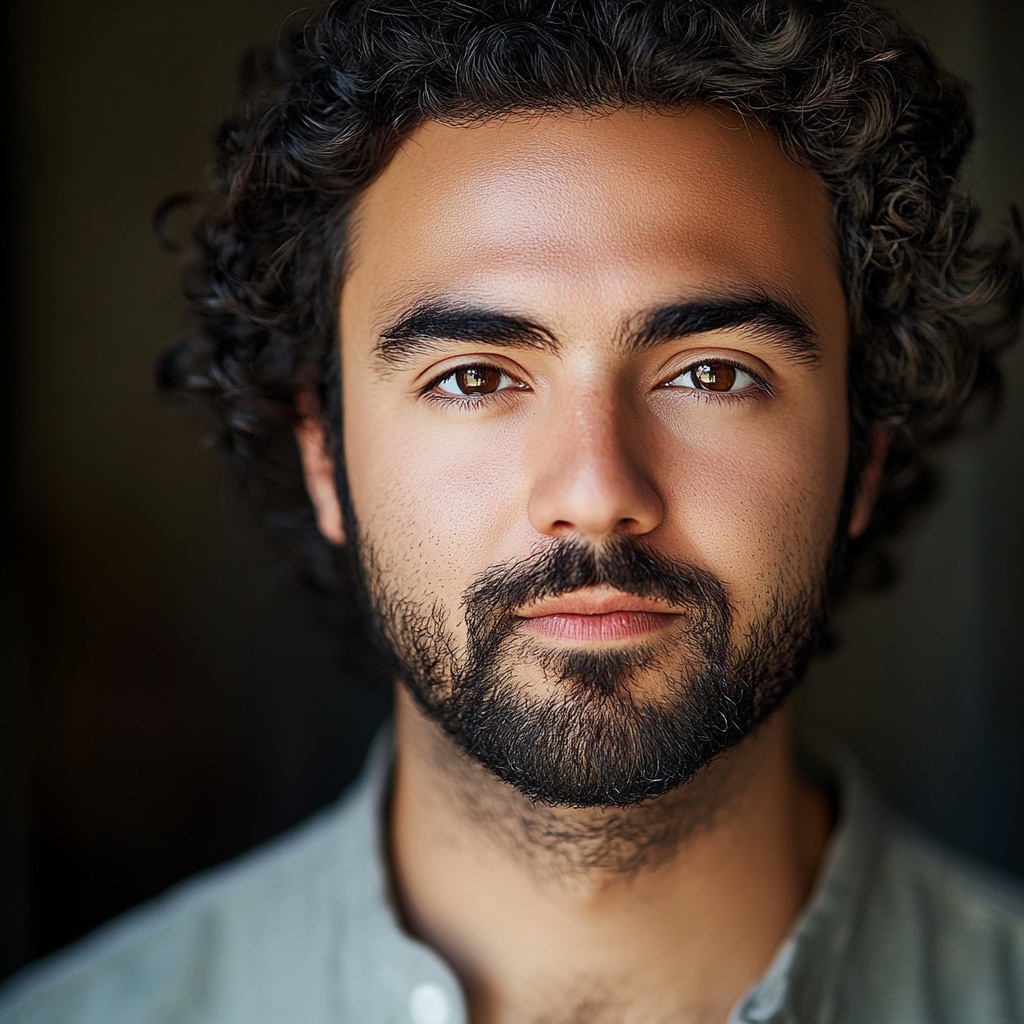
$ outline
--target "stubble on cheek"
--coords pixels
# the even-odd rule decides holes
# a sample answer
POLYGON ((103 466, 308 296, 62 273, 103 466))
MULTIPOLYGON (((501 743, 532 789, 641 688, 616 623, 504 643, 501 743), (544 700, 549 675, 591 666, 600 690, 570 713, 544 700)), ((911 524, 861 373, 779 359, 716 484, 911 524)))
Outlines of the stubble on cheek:
MULTIPOLYGON (((357 542, 377 633, 387 640, 384 646, 400 656, 403 675, 411 675, 442 698, 467 665, 469 636, 466 619, 467 589, 473 581, 500 561, 483 550, 479 530, 467 537, 450 531, 451 521, 431 510, 424 516, 423 507, 408 490, 398 487, 388 493, 368 516, 369 529, 363 529, 357 542)), ((785 594, 796 589, 824 593, 837 511, 821 508, 814 495, 801 495, 793 485, 790 500, 760 501, 761 517, 748 525, 756 528, 756 536, 725 541, 732 554, 731 576, 721 575, 732 610, 728 640, 734 649, 742 649, 752 640, 751 627, 762 620, 785 594)), ((515 677, 516 685, 525 700, 541 699, 565 688, 566 674, 561 652, 514 629, 503 638, 500 649, 492 652, 515 677)), ((658 682, 669 668, 685 671, 686 663, 700 656, 688 649, 692 624, 684 613, 666 637, 634 648, 630 678, 637 697, 658 698, 658 682)))
POLYGON ((520 556, 525 537, 513 536, 520 496, 516 491, 508 445, 456 443, 442 432, 435 437, 417 421, 399 432, 388 435, 389 428, 382 424, 380 433, 363 425, 352 447, 359 450, 349 476, 354 511, 364 545, 372 549, 380 586, 424 608, 442 607, 448 614, 448 628, 461 637, 465 634, 460 605, 463 592, 474 576, 496 561, 520 556))
POLYGON ((824 592, 836 540, 842 504, 842 482, 845 456, 834 465, 821 450, 794 442, 789 446, 777 444, 754 453, 744 452, 746 463, 734 466, 735 484, 711 489, 702 518, 711 525, 694 529, 694 544, 710 569, 716 573, 726 587, 734 610, 732 643, 741 646, 749 624, 765 615, 776 596, 808 587, 824 592), (818 473, 808 474, 807 463, 818 466, 818 473))

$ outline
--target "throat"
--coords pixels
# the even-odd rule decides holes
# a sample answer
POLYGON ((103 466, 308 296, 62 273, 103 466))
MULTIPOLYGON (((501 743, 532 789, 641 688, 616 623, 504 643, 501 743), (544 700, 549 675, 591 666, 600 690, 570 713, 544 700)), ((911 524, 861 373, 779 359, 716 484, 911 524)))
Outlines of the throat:
POLYGON ((394 887, 408 930, 443 955, 464 984, 475 1024, 612 1024, 725 1021, 733 1005, 764 971, 809 894, 825 841, 811 849, 802 830, 798 781, 790 758, 788 722, 779 715, 684 786, 643 803, 623 808, 565 808, 532 802, 473 762, 407 699, 400 696, 396 708, 397 756, 389 838, 394 887))

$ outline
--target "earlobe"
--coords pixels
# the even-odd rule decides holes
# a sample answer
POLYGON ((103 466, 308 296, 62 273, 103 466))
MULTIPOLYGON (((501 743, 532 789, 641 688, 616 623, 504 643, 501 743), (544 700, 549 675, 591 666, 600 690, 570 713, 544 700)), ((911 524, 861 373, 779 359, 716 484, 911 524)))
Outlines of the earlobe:
POLYGON ((320 416, 319 405, 311 390, 303 390, 295 397, 300 418, 294 429, 302 463, 306 489, 314 508, 319 530, 328 541, 339 546, 345 543, 345 536, 342 515, 335 482, 335 472, 333 455, 320 416))
POLYGON ((849 535, 852 539, 861 535, 868 527, 880 490, 883 472, 891 441, 891 433, 884 428, 874 427, 871 432, 869 443, 869 454, 868 459, 861 472, 853 503, 848 530, 849 535))

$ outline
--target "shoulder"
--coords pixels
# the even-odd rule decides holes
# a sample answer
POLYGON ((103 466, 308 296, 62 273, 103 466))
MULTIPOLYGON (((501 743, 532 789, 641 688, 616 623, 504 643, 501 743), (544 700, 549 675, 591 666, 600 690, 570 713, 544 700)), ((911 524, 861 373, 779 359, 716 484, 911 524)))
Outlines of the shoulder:
POLYGON ((882 849, 879 865, 882 877, 898 885, 906 895, 907 901, 919 904, 920 911, 927 907, 938 916, 937 925, 956 922, 958 929, 980 929, 990 936, 1001 936, 1010 941, 1024 941, 1024 889, 1020 882, 949 848, 932 838, 912 824, 894 816, 888 831, 888 840, 882 849))
POLYGON ((839 1021, 861 1021, 860 1008, 886 1007, 886 1019, 914 1022, 965 1024, 1024 1020, 1024 892, 1018 883, 951 850, 896 816, 888 816, 851 942, 839 1021))
POLYGON ((235 1022, 250 1024, 265 1020, 311 1022, 327 1019, 322 979, 331 973, 324 961, 332 947, 332 932, 346 916, 346 866, 359 858, 356 846, 365 841, 360 794, 356 792, 298 828, 237 861, 182 884, 156 900, 121 917, 75 945, 14 977, 0 996, 0 1024, 148 1024, 152 1021, 235 1022))

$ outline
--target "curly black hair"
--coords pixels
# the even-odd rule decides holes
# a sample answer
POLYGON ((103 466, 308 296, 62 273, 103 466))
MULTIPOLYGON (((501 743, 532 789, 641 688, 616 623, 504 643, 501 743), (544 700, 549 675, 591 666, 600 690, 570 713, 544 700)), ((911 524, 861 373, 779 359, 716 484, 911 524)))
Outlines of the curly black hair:
MULTIPOLYGON (((850 316, 849 406, 851 422, 850 487, 865 459, 873 426, 884 427, 891 439, 880 495, 869 527, 845 552, 836 590, 854 581, 879 584, 893 575, 884 544, 935 491, 934 449, 997 399, 1001 379, 994 357, 1017 333, 1022 302, 1020 217, 995 240, 978 239, 976 208, 955 182, 973 133, 966 85, 936 63, 928 49, 887 7, 861 0, 335 0, 273 49, 251 53, 243 65, 243 106, 219 130, 215 173, 208 191, 188 198, 197 205, 183 288, 193 330, 166 353, 158 373, 164 390, 203 397, 222 423, 226 449, 258 502, 304 556, 308 579, 326 593, 339 591, 341 558, 317 532, 301 480, 292 435, 299 391, 317 388, 335 439, 340 428, 337 305, 346 256, 346 226, 355 202, 405 138, 426 120, 461 123, 512 113, 718 104, 771 128, 788 151, 815 169, 831 193, 850 316)), ((172 197, 159 213, 161 218, 184 197, 172 197)))

